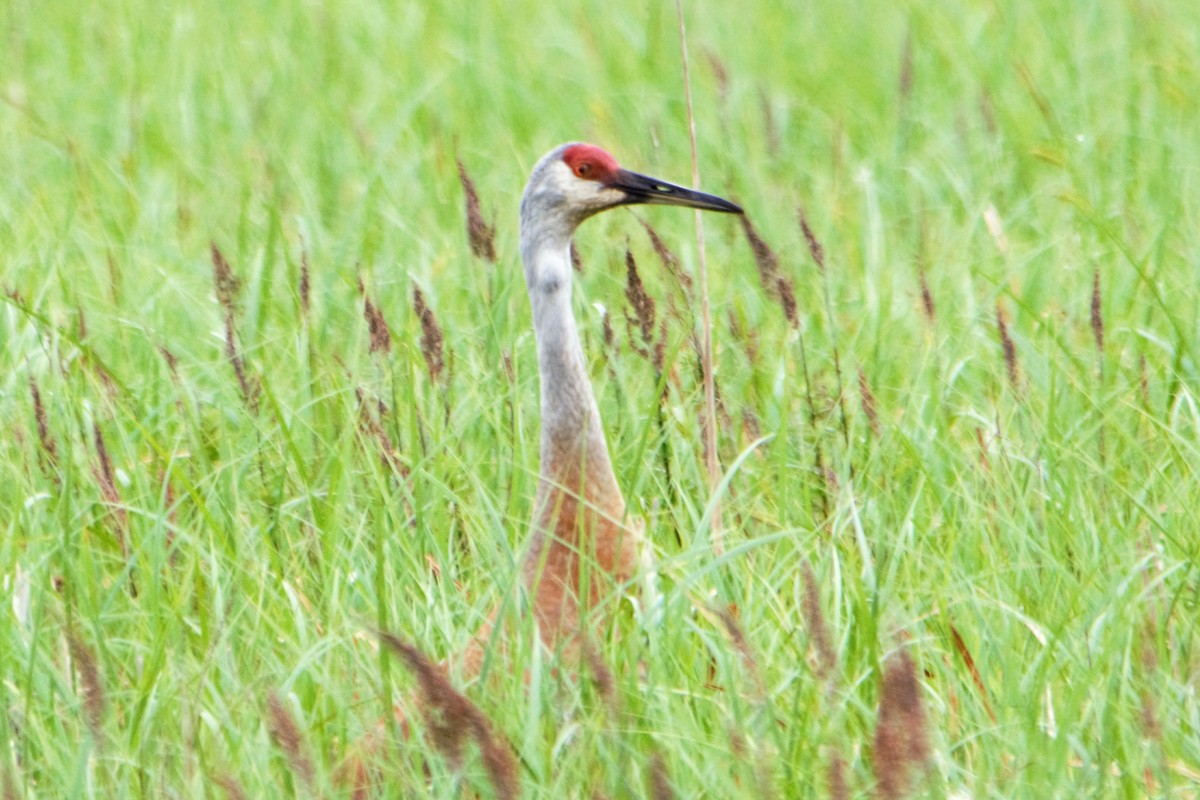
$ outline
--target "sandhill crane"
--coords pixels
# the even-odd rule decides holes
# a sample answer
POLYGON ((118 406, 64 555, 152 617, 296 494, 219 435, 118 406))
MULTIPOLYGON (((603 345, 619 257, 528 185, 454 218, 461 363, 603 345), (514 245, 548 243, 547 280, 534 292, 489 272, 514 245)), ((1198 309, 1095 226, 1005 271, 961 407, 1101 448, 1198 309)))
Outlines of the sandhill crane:
MULTIPOLYGON (((530 538, 521 578, 530 598, 542 640, 551 647, 565 642, 577 629, 581 602, 596 604, 633 576, 639 563, 640 533, 627 519, 625 502, 614 475, 571 304, 571 237, 585 219, 608 209, 631 204, 673 205, 740 214, 742 209, 727 200, 626 170, 609 153, 593 144, 568 143, 549 152, 534 167, 520 203, 520 249, 533 315, 539 368, 541 403, 540 472, 530 538)), ((470 644, 461 664, 467 673, 477 672, 484 647, 495 622, 494 615, 470 644)))

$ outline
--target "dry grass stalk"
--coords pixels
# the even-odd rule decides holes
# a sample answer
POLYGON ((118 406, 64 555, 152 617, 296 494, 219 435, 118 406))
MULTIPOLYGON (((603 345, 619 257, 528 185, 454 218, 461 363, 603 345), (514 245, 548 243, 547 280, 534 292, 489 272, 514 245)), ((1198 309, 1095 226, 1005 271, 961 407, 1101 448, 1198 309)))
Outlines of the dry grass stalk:
POLYGON ((40 391, 35 379, 31 375, 29 381, 30 391, 34 410, 35 420, 39 443, 39 464, 45 474, 57 478, 54 473, 58 465, 58 454, 56 442, 50 433, 47 418, 40 391))
POLYGON ((413 290, 413 308, 419 319, 422 332, 420 341, 421 351, 426 363, 429 374, 434 383, 439 382, 444 366, 444 335, 431 308, 427 304, 424 296, 419 287, 414 285, 413 290))
MULTIPOLYGON (((697 349, 703 367, 702 384, 704 391, 705 444, 704 455, 710 495, 716 494, 721 478, 721 470, 716 437, 715 362, 713 350, 711 308, 708 290, 707 253, 705 245, 703 212, 694 208, 694 220, 697 249, 697 271, 701 317, 699 337, 702 346, 697 349)), ((687 113, 693 187, 699 189, 700 181, 696 128, 692 98, 686 30, 682 0, 676 0, 675 5, 679 41, 685 103, 687 113)), ((724 554, 724 529, 722 507, 719 497, 711 505, 710 545, 717 556, 724 554)))
POLYGON ((282 751, 291 771, 305 787, 311 789, 315 781, 315 769, 302 733, 292 713, 284 704, 276 692, 272 691, 267 694, 268 728, 271 738, 282 751))
POLYGON ((310 265, 306 249, 301 252, 301 266, 298 287, 298 291, 302 315, 307 320, 310 310, 311 292, 310 265))
POLYGON ((845 765, 840 753, 835 752, 830 760, 828 781, 831 800, 849 800, 849 793, 845 775, 845 765))
POLYGON ((246 800, 247 795, 244 789, 238 781, 232 776, 227 774, 223 774, 215 777, 213 781, 224 793, 227 800, 246 800))
POLYGON ((1093 286, 1091 298, 1090 315, 1091 328, 1095 344, 1098 351, 1103 355, 1105 329, 1102 308, 1101 285, 1100 272, 1098 267, 1094 270, 1093 279, 1093 286))
POLYGON ((651 800, 675 800, 676 795, 672 787, 661 755, 656 752, 651 757, 649 761, 648 779, 651 800))
POLYGON ((913 44, 911 30, 906 37, 901 59, 899 79, 899 92, 902 103, 906 103, 912 94, 914 69, 913 62, 913 44))
POLYGON ((964 641, 954 625, 950 624, 950 630, 955 650, 966 666, 983 704, 986 712, 993 723, 997 723, 997 718, 989 702, 985 686, 971 654, 964 641))
POLYGON ((68 651, 72 662, 77 670, 83 693, 83 704, 86 724, 94 741, 98 744, 103 743, 103 720, 106 707, 106 696, 100 676, 96 658, 93 652, 74 631, 68 631, 67 635, 68 651))
POLYGON ((977 426, 975 430, 977 444, 980 454, 980 464, 985 473, 990 473, 990 460, 988 454, 988 443, 985 441, 983 429, 977 426))
POLYGON ((837 657, 821 606, 816 576, 807 558, 802 565, 804 585, 804 593, 802 601, 802 612, 817 654, 818 675, 824 681, 832 681, 837 671, 837 657))
MULTIPOLYGON (((640 331, 642 342, 645 347, 652 347, 654 340, 656 309, 655 302, 648 294, 640 277, 632 251, 626 248, 625 261, 627 269, 627 282, 625 292, 626 297, 632 309, 632 321, 640 331)), ((645 356, 647 351, 634 347, 645 356)))
POLYGON ((874 765, 880 795, 886 800, 897 800, 905 796, 910 789, 911 767, 927 765, 930 757, 925 718, 920 698, 920 691, 915 664, 907 651, 903 650, 885 664, 881 690, 877 726, 874 739, 874 765))
POLYGON ((1009 383, 1012 389, 1017 392, 1020 388, 1020 374, 1015 345, 1010 335, 1006 315, 998 302, 996 308, 996 319, 1003 356, 1009 383))
POLYGON ((415 677, 424 702, 429 730, 435 745, 453 767, 457 768, 462 764, 464 744, 468 737, 476 742, 496 796, 502 800, 509 800, 520 795, 515 759, 510 749, 493 731, 491 723, 481 710, 453 687, 440 667, 413 646, 391 634, 380 632, 379 636, 385 647, 402 660, 415 677))
POLYGON ((375 305, 368 296, 364 295, 363 316, 368 328, 369 336, 369 354, 380 352, 386 355, 390 353, 391 345, 391 333, 380 308, 375 305))
POLYGON ((456 160, 459 177, 464 193, 465 211, 468 239, 472 253, 477 257, 492 263, 496 261, 494 241, 495 237, 495 227, 484 220, 477 191, 460 158, 456 160))
POLYGON ((863 410, 873 435, 878 438, 881 434, 881 427, 878 415, 876 398, 870 386, 864 371, 861 366, 857 370, 859 391, 863 410))
POLYGON ((789 324, 794 328, 799 327, 798 309, 792 284, 780 271, 778 257, 753 226, 748 215, 743 214, 739 217, 759 271, 761 281, 766 292, 777 299, 789 324))
POLYGON ((686 298, 690 301, 693 299, 693 279, 683 268, 679 258, 666 244, 653 227, 644 220, 638 218, 649 237, 653 248, 664 268, 677 282, 686 298))

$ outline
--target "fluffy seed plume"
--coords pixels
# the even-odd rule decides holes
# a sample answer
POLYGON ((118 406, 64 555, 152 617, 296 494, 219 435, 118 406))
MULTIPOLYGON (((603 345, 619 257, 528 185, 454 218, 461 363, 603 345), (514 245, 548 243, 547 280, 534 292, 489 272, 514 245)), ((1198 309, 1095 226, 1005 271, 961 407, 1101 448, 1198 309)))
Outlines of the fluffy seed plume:
POLYGON ((706 49, 704 54, 714 78, 717 86, 718 93, 723 99, 727 97, 729 89, 729 76, 727 67, 719 56, 711 50, 706 49))
POLYGON ((159 353, 168 367, 174 381, 178 383, 179 377, 178 368, 179 364, 178 357, 168 348, 164 345, 159 345, 158 348, 159 353))
POLYGON ((797 213, 802 232, 811 256, 821 272, 824 273, 825 269, 825 256, 823 247, 816 236, 808 221, 804 208, 800 205, 797 209, 797 213))
POLYGON ((979 93, 979 97, 978 104, 980 116, 983 122, 986 132, 990 135, 994 135, 997 131, 997 125, 994 107, 990 91, 986 87, 982 87, 979 93))
POLYGON ((214 284, 217 298, 220 305, 228 314, 233 312, 240 289, 240 285, 228 262, 215 243, 210 243, 210 249, 214 275, 214 284))
POLYGON ((301 265, 298 286, 298 291, 301 308, 302 316, 307 319, 310 309, 311 291, 310 268, 307 251, 303 250, 301 254, 301 265))
POLYGON ((235 373, 243 400, 252 413, 257 413, 260 386, 256 378, 249 375, 242 356, 237 349, 235 323, 237 297, 240 290, 239 282, 228 262, 215 243, 210 243, 210 249, 213 266, 214 284, 217 299, 224 312, 225 342, 225 354, 235 373))
POLYGON ((573 240, 572 240, 569 247, 570 259, 573 271, 578 274, 583 274, 583 264, 579 250, 573 240))
POLYGON ((741 417, 743 433, 747 442, 752 442, 761 438, 761 426, 759 422, 758 417, 753 408, 749 406, 743 406, 741 410, 741 417))
POLYGON ((97 464, 93 469, 93 475, 97 482, 103 502, 107 505, 114 520, 114 529, 123 557, 128 561, 130 555, 127 537, 128 518, 116 485, 115 475, 102 431, 98 425, 93 425, 93 439, 97 457, 97 464))
POLYGON ((313 763, 306 743, 295 718, 276 693, 272 691, 267 695, 268 728, 271 738, 282 751, 292 772, 305 787, 311 788, 314 784, 315 774, 313 763))
POLYGON ((882 683, 877 726, 874 739, 874 766, 880 794, 885 800, 897 800, 905 796, 910 787, 910 774, 912 767, 928 764, 929 756, 925 716, 922 708, 915 664, 907 651, 902 651, 886 663, 882 683))
POLYGON ((58 467, 58 456, 57 445, 50 432, 46 413, 39 388, 34 378, 30 376, 29 383, 39 444, 39 461, 44 472, 50 475, 58 467))
POLYGON ((780 271, 778 257, 753 226, 748 215, 743 214, 739 218, 759 271, 761 281, 768 294, 778 300, 789 324, 794 328, 799 326, 798 309, 792 284, 780 271))
POLYGON ((419 319, 422 332, 420 342, 421 350, 425 360, 430 377, 434 382, 438 382, 443 371, 444 363, 444 336, 432 309, 428 305, 422 292, 419 287, 414 285, 413 290, 413 308, 419 319))
POLYGON ((740 316, 735 310, 731 309, 729 315, 730 332, 734 339, 740 342, 751 365, 757 364, 759 354, 757 332, 753 326, 744 326, 740 316))
POLYGON ((922 305, 922 309, 927 320, 932 324, 936 319, 936 306, 928 283, 926 274, 923 268, 918 273, 922 305))
POLYGON ((216 776, 213 780, 216 785, 223 791, 227 800, 246 800, 247 795, 240 783, 233 776, 226 774, 216 776))
POLYGON ((877 409, 877 401, 868 381, 866 374, 860 365, 858 369, 858 384, 862 407, 872 433, 877 439, 880 435, 881 429, 877 409))
POLYGON ((106 706, 106 697, 95 655, 91 650, 73 630, 67 633, 68 652, 77 671, 83 695, 82 699, 86 723, 93 740, 98 743, 103 741, 102 725, 106 706))
POLYGON ((235 326, 233 312, 228 312, 225 318, 225 354, 233 369, 238 383, 240 393, 248 409, 253 413, 258 413, 260 386, 257 378, 250 375, 246 367, 244 359, 237 348, 235 326))
POLYGON ((1093 337, 1097 350, 1103 353, 1105 328, 1102 309, 1101 280, 1098 266, 1094 271, 1093 278, 1093 285, 1091 298, 1090 319, 1093 337))
POLYGON ((1139 353, 1139 373, 1138 386, 1139 396, 1143 406, 1148 408, 1150 404, 1149 375, 1148 374, 1147 361, 1143 353, 1139 353))
POLYGON ((369 354, 380 352, 386 355, 390 353, 391 343, 391 334, 380 308, 375 305, 368 296, 364 295, 363 316, 368 328, 369 336, 369 354))
POLYGON ((471 701, 454 689, 441 669, 416 648, 391 634, 380 632, 379 636, 385 647, 402 660, 416 679, 427 710, 427 723, 435 745, 454 767, 461 765, 465 740, 469 737, 475 741, 480 751, 483 763, 497 797, 504 800, 518 797, 519 789, 515 759, 507 746, 493 731, 490 721, 471 701))
POLYGON ((778 155, 781 145, 781 141, 773 107, 765 90, 760 88, 759 95, 760 110, 763 121, 764 137, 768 152, 773 157, 778 155))
POLYGON ((653 248, 664 268, 677 282, 686 297, 691 300, 693 292, 693 282, 691 276, 684 270, 678 257, 669 247, 650 224, 640 218, 639 221, 649 237, 653 248))
POLYGON ((820 602, 817 579, 810 563, 806 559, 802 565, 804 585, 802 607, 804 619, 817 654, 818 675, 823 680, 830 680, 837 672, 837 656, 832 644, 820 602))
POLYGON ((996 308, 996 319, 1001 346, 1009 383, 1014 392, 1020 388, 1020 374, 1015 345, 1010 335, 1006 315, 998 302, 996 308))
POLYGON ((627 269, 627 282, 625 292, 626 297, 632 309, 632 321, 639 328, 643 344, 647 346, 652 345, 654 338, 656 309, 654 300, 648 294, 640 277, 632 251, 626 248, 625 261, 627 269))
POLYGON ((735 615, 736 607, 718 609, 717 612, 735 648, 741 657, 754 685, 756 697, 761 698, 765 697, 765 690, 761 679, 757 660, 751 648, 742 628, 735 615))
MULTIPOLYGON (((366 393, 362 387, 358 387, 355 392, 358 403, 358 426, 363 435, 375 441, 381 462, 385 468, 392 470, 402 479, 407 478, 410 472, 407 466, 401 461, 399 450, 393 443, 382 423, 372 410, 367 398, 366 393)), ((380 409, 380 418, 383 415, 380 409)))
POLYGON ((459 177, 464 193, 465 210, 468 240, 473 254, 477 257, 492 263, 496 261, 494 244, 495 228, 484 220, 477 191, 460 158, 456 160, 459 177))

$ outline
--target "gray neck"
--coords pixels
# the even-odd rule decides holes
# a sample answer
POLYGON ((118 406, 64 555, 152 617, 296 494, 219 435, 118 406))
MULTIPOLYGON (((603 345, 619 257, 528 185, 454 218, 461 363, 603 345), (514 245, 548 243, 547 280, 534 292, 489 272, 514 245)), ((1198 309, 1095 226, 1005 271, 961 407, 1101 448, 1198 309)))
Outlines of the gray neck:
POLYGON ((541 454, 543 475, 555 466, 567 467, 558 463, 563 458, 585 458, 589 463, 601 459, 604 464, 592 463, 588 470, 600 467, 611 473, 602 427, 571 304, 570 236, 575 226, 568 220, 552 218, 528 219, 523 212, 521 224, 521 248, 536 335, 541 393, 541 454))

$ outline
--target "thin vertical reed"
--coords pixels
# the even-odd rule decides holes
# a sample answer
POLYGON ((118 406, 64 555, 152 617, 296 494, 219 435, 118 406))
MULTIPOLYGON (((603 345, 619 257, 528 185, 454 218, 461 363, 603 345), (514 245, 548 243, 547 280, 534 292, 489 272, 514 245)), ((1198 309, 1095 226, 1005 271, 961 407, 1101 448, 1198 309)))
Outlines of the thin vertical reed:
MULTIPOLYGON (((721 470, 717 448, 715 382, 711 313, 709 297, 706 253, 702 212, 697 208, 694 213, 697 247, 697 262, 702 318, 700 338, 705 405, 704 410, 705 459, 710 493, 715 495, 721 478, 721 470)), ((692 165, 693 188, 700 189, 700 176, 698 162, 696 129, 691 90, 686 32, 682 0, 676 0, 676 6, 692 165)), ((713 497, 710 530, 710 539, 714 552, 718 555, 725 553, 722 508, 719 498, 713 497)))

